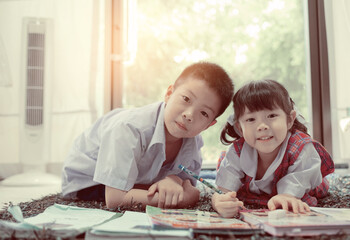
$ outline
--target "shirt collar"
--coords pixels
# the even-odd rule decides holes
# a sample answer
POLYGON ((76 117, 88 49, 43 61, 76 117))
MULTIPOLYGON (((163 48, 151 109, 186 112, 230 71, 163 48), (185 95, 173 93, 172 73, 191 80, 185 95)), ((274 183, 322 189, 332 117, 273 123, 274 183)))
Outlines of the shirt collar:
POLYGON ((164 118, 164 114, 165 102, 161 102, 159 109, 158 107, 157 116, 157 120, 155 124, 155 127, 153 135, 149 145, 149 147, 153 145, 158 143, 165 144, 165 135, 164 118))

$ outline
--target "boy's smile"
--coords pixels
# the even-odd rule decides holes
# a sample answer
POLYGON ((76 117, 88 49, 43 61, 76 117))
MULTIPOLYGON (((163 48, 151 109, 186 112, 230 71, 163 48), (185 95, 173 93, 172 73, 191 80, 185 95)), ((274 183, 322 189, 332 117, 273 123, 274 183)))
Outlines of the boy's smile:
POLYGON ((185 124, 178 122, 175 121, 178 127, 183 130, 186 131, 187 131, 187 129, 185 125, 185 124))
POLYGON ((192 138, 210 126, 216 123, 215 117, 216 117, 219 111, 221 104, 220 98, 204 81, 196 79, 188 79, 175 88, 172 84, 168 89, 165 98, 166 105, 164 114, 164 118, 167 141, 174 141, 180 138, 192 138))

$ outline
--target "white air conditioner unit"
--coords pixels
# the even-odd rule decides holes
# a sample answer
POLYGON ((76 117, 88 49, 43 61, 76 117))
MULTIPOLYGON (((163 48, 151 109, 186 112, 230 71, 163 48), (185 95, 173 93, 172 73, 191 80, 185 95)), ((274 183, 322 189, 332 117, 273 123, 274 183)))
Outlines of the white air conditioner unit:
POLYGON ((2 185, 41 185, 56 184, 60 181, 58 177, 51 174, 46 174, 46 168, 50 155, 51 99, 52 95, 51 90, 53 77, 52 66, 53 62, 52 49, 53 44, 52 37, 52 20, 48 19, 28 18, 23 18, 23 25, 22 46, 23 56, 23 69, 21 89, 20 119, 20 127, 19 154, 22 171, 22 173, 8 178, 3 181, 2 185))

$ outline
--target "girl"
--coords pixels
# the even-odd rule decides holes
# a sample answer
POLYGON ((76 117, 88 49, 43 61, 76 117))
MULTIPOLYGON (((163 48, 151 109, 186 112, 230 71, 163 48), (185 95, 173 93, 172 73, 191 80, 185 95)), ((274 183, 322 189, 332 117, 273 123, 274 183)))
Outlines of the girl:
POLYGON ((284 87, 278 82, 271 80, 265 80, 247 83, 233 97, 234 114, 229 119, 221 134, 221 142, 227 145, 233 143, 219 161, 216 182, 219 188, 224 194, 214 194, 212 198, 212 206, 220 214, 225 217, 233 217, 244 203, 255 204, 267 207, 271 210, 281 208, 285 210, 292 209, 294 213, 309 211, 309 206, 316 206, 318 198, 324 197, 327 193, 329 186, 327 181, 324 177, 334 171, 334 165, 331 157, 322 145, 310 137, 307 133, 307 128, 297 119, 293 101, 284 87), (234 139, 230 140, 228 136, 234 139))

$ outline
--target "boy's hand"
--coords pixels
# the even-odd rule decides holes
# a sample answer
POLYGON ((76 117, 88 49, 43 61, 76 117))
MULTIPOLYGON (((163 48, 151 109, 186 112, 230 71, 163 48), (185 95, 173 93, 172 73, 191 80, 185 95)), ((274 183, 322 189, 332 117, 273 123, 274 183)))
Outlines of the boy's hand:
POLYGON ((280 207, 285 210, 287 211, 290 209, 292 209, 294 213, 302 213, 309 212, 310 210, 309 206, 304 202, 297 198, 289 194, 280 194, 273 196, 268 202, 267 207, 268 205, 269 210, 275 210, 280 207))
POLYGON ((184 197, 184 191, 182 185, 182 180, 178 177, 174 175, 170 175, 165 178, 153 184, 148 190, 148 196, 151 196, 158 192, 158 207, 163 208, 167 208, 176 207, 179 203, 183 201, 184 197))
POLYGON ((228 192, 224 194, 222 194, 214 193, 212 197, 212 204, 213 208, 223 217, 228 218, 234 217, 238 212, 240 210, 238 209, 243 207, 243 202, 238 200, 238 198, 236 198, 236 192, 228 192))

